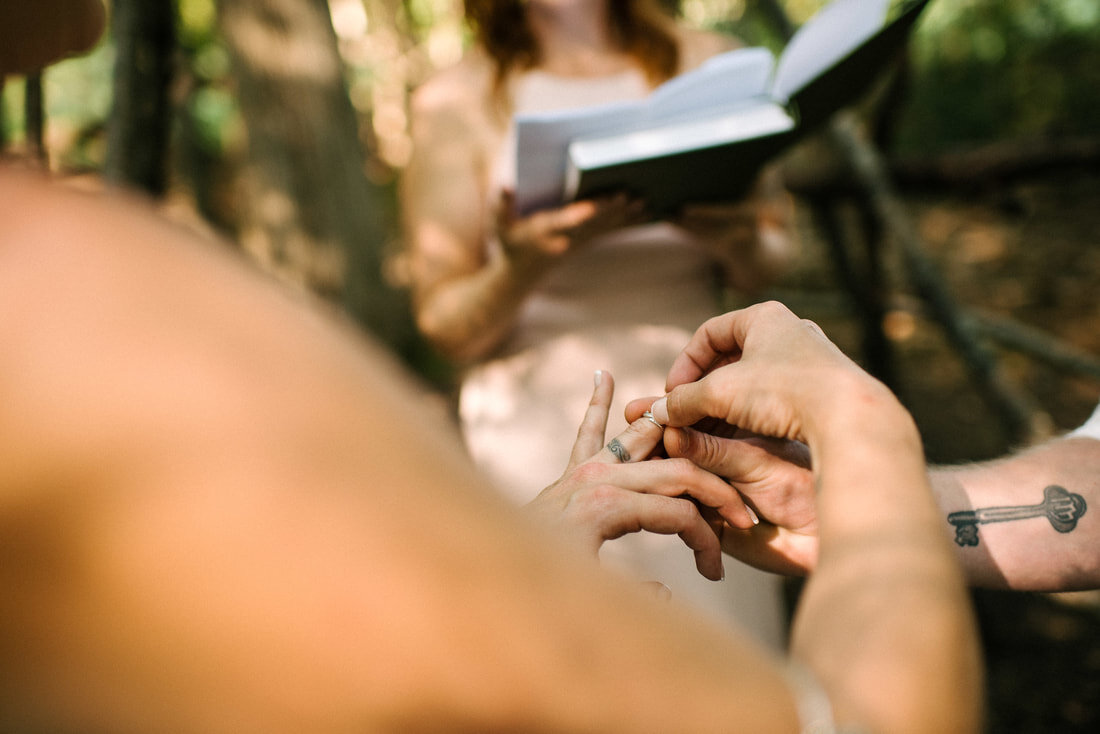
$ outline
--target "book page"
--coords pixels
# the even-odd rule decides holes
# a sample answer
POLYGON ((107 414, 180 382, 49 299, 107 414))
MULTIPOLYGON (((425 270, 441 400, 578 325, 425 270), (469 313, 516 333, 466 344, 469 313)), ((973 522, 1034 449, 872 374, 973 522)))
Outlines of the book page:
POLYGON ((746 100, 765 97, 768 93, 768 83, 774 69, 775 59, 769 48, 748 47, 731 50, 712 57, 696 68, 670 80, 656 88, 650 96, 650 114, 653 121, 661 121, 682 117, 693 117, 697 112, 742 105, 746 100))
POLYGON ((833 0, 802 26, 792 38, 780 57, 771 89, 772 95, 779 100, 788 100, 808 83, 861 46, 883 26, 890 0, 833 0))
POLYGON ((768 82, 774 68, 774 56, 767 48, 742 48, 723 53, 709 59, 697 68, 660 85, 645 99, 584 108, 517 115, 515 119, 517 152, 516 205, 519 212, 524 213, 561 203, 568 145, 572 140, 632 132, 658 123, 696 117, 706 109, 713 115, 721 114, 748 101, 766 96, 768 82))
POLYGON ((527 213, 536 209, 560 204, 565 174, 568 143, 577 138, 601 135, 635 129, 645 117, 646 100, 639 100, 584 108, 520 115, 516 115, 516 208, 521 213, 527 213))

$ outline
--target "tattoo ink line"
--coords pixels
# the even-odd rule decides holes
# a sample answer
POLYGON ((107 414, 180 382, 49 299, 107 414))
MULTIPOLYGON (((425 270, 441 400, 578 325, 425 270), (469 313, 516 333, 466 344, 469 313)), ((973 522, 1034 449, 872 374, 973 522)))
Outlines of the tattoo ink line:
POLYGON ((626 463, 630 461, 630 456, 627 450, 621 443, 617 437, 608 443, 606 448, 622 463, 626 463))
POLYGON ((1087 505, 1082 495, 1068 492, 1065 488, 1055 485, 1044 488, 1044 500, 1040 504, 1011 507, 996 507, 950 513, 946 519, 956 529, 955 542, 960 546, 975 546, 979 544, 978 525, 983 523, 1006 522, 1037 517, 1046 517, 1057 532, 1068 533, 1076 527, 1078 520, 1086 513, 1087 505))

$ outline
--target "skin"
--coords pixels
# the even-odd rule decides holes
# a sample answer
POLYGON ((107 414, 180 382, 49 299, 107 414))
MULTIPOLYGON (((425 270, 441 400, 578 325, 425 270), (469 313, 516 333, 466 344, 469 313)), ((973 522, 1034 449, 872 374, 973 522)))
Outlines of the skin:
MULTIPOLYGON (((1062 437, 992 461, 949 467, 929 467, 928 474, 942 528, 970 585, 983 588, 1028 591, 1074 591, 1100 588, 1100 522, 1093 511, 1100 503, 1100 441, 1086 437, 1062 437), (1038 505, 1043 499, 1043 489, 1053 484, 1081 497, 1087 507, 1073 530, 1059 533, 1043 516, 979 525, 976 545, 955 543, 956 530, 946 519, 951 513, 986 508, 1016 508, 1038 505)), ((723 552, 758 567, 779 573, 803 575, 814 570, 818 561, 818 527, 814 479, 808 447, 802 441, 742 435, 731 437, 689 428, 667 429, 663 444, 669 456, 686 459, 728 480, 763 522, 748 530, 728 526, 722 533, 723 552)), ((638 414, 648 403, 642 400, 629 407, 628 414, 638 414)), ((681 378, 670 376, 673 385, 681 378)))
POLYGON ((0 236, 0 402, 0 620, 0 728, 56 731, 617 731, 728 731, 732 721, 753 731, 794 732, 794 708, 779 663, 742 638, 718 632, 683 608, 656 601, 637 585, 603 573, 589 555, 500 500, 471 466, 443 416, 426 408, 422 393, 384 352, 322 309, 281 290, 217 245, 163 222, 138 201, 69 192, 34 177, 0 172, 0 198, 13 204, 0 236))
MULTIPOLYGON (((402 178, 402 205, 417 324, 424 335, 445 354, 459 361, 474 361, 490 353, 507 336, 522 303, 543 274, 600 235, 649 220, 644 203, 622 195, 574 202, 521 217, 514 212, 510 192, 503 192, 499 200, 489 200, 490 175, 505 135, 509 113, 493 95, 493 66, 484 52, 476 48, 454 67, 436 75, 417 90, 410 105, 414 154, 402 178)), ((763 176, 754 196, 745 202, 689 207, 678 222, 700 246, 710 251, 734 285, 750 291, 761 286, 783 268, 792 251, 787 232, 792 209, 774 170, 763 176)), ((571 77, 598 76, 619 73, 637 64, 615 44, 606 23, 605 5, 599 0, 533 0, 527 5, 532 29, 542 51, 537 69, 571 77)), ((672 29, 682 51, 682 71, 693 68, 708 57, 732 47, 731 39, 676 26, 672 29)), ((505 85, 513 85, 522 72, 514 70, 505 85)))
MULTIPOLYGON (((827 685, 839 720, 861 721, 878 730, 939 731, 977 727, 981 711, 977 699, 981 668, 962 574, 940 525, 940 516, 925 472, 920 440, 911 418, 888 389, 853 364, 814 324, 799 319, 778 303, 767 303, 715 318, 702 325, 670 370, 671 392, 651 405, 656 420, 680 429, 710 418, 764 437, 806 443, 813 458, 812 478, 817 529, 816 563, 794 621, 791 653, 807 661, 827 685), (866 639, 874 643, 857 651, 846 648, 845 640, 866 639), (921 619, 919 630, 913 628, 912 619, 921 619)), ((758 542, 767 542, 767 528, 751 530, 758 542)))
MULTIPOLYGON (((0 199, 14 203, 0 242, 0 506, 0 725, 5 729, 68 731, 592 731, 795 732, 798 726, 784 661, 597 567, 587 546, 501 501, 472 469, 453 433, 387 355, 322 308, 288 294, 216 244, 167 224, 135 200, 67 191, 37 178, 0 171, 0 199)), ((897 467, 898 455, 920 464, 913 428, 874 386, 838 371, 825 400, 798 405, 761 376, 739 386, 774 398, 772 407, 804 428, 811 448, 824 441, 819 514, 822 555, 800 610, 795 654, 831 694, 839 722, 861 721, 877 731, 977 731, 978 674, 970 657, 973 634, 959 582, 941 562, 916 473, 897 467), (866 429, 890 455, 887 529, 833 511, 875 453, 853 456, 827 435, 866 429), (842 398, 861 398, 848 416, 833 410, 842 398), (921 635, 896 618, 919 612, 921 635), (885 585, 898 606, 878 606, 885 585)), ((611 464, 605 448, 592 452, 611 386, 608 379, 578 437, 577 458, 562 480, 583 502, 609 483, 627 491, 637 471, 666 471, 662 461, 611 464)), ((650 500, 684 491, 722 507, 727 523, 746 525, 737 497, 694 470, 675 470, 650 500)), ((636 457, 657 443, 659 429, 633 426, 617 438, 636 457)), ((749 326, 764 340, 806 339, 764 319, 749 326)), ((642 514, 607 522, 594 537, 651 524, 642 514)), ((752 413, 734 399, 722 414, 749 425, 752 413)), ((668 410, 675 423, 692 404, 672 392, 668 410)), ((702 534, 700 525, 674 530, 702 534)))
MULTIPOLYGON (((283 292, 216 244, 167 224, 137 200, 67 191, 36 177, 0 170, 0 199, 12 205, 0 228, 0 528, 0 729, 90 731, 594 731, 793 732, 799 728, 783 663, 745 641, 598 569, 586 551, 603 536, 661 523, 642 512, 606 519, 579 544, 501 502, 471 467, 446 422, 385 353, 322 308, 283 292)), ((821 559, 800 614, 796 655, 832 695, 839 721, 862 721, 881 731, 977 731, 977 673, 967 644, 974 632, 936 553, 910 552, 927 533, 907 467, 920 449, 896 411, 876 409, 872 435, 911 461, 880 468, 898 475, 892 491, 916 512, 891 519, 891 543, 834 518, 831 500, 820 508, 821 559), (878 609, 875 568, 884 561, 895 569, 890 582, 899 599, 932 583, 934 593, 913 600, 924 621, 918 647, 888 609, 878 609), (938 677, 926 670, 933 657, 941 666, 938 677)), ((574 462, 546 498, 599 498, 606 485, 629 491, 639 471, 593 451, 604 392, 579 435, 574 462)), ((850 415, 752 380, 740 386, 771 397, 778 412, 813 428, 804 437, 816 452, 821 431, 863 428, 860 399, 850 415)), ((684 492, 720 507, 727 524, 744 526, 738 497, 689 468, 646 499, 673 500, 684 492)), ((835 465, 819 468, 823 498, 843 492, 825 487, 856 480, 865 463, 825 441, 835 465)), ((838 375, 830 397, 883 397, 867 385, 838 375)), ((618 441, 638 458, 660 438, 631 427, 618 441)), ((706 538, 696 520, 681 512, 684 536, 706 538)), ((756 427, 735 398, 724 416, 756 427)), ((693 403, 676 397, 669 408, 673 418, 693 403)), ((699 540, 701 556, 714 558, 714 541, 699 540)), ((763 325, 763 341, 791 334, 763 325)), ((662 473, 672 464, 653 461, 641 470, 662 473)))
POLYGON ((599 371, 591 401, 580 428, 569 464, 560 479, 546 488, 526 506, 526 511, 561 537, 571 537, 571 542, 595 555, 604 541, 642 530, 665 534, 678 534, 695 554, 700 574, 717 581, 723 578, 720 541, 711 523, 700 514, 697 503, 714 509, 723 522, 739 528, 750 528, 755 523, 738 493, 726 482, 685 459, 644 461, 661 442, 663 429, 643 416, 631 423, 623 433, 614 438, 631 459, 626 463, 620 461, 603 441, 614 385, 611 374, 599 371))

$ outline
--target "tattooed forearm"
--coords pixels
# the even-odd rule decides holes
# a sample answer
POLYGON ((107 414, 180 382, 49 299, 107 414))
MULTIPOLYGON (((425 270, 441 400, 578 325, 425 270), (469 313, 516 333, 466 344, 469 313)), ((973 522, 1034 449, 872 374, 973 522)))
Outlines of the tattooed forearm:
POLYGON ((1084 498, 1079 494, 1068 492, 1065 488, 1055 485, 1045 487, 1043 500, 1040 504, 1011 507, 996 507, 950 513, 946 519, 956 529, 955 542, 960 546, 977 546, 979 542, 977 526, 982 523, 1005 522, 1045 516, 1057 532, 1068 533, 1075 528, 1079 519, 1084 515, 1087 508, 1084 498))

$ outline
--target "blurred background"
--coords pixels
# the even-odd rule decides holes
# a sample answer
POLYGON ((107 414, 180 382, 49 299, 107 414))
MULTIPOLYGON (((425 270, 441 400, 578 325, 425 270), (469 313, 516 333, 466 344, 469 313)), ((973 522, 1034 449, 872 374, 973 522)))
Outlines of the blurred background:
MULTIPOLYGON (((1100 398, 1100 5, 1095 0, 931 0, 908 47, 858 111, 878 176, 870 177, 827 129, 784 158, 786 180, 797 202, 802 251, 795 267, 768 293, 822 326, 847 352, 891 385, 918 419, 931 462, 982 460, 1077 426, 1100 398)), ((407 106, 410 91, 430 74, 457 61, 470 39, 456 0, 113 0, 108 33, 90 53, 51 65, 38 74, 5 78, 0 96, 0 153, 81 186, 119 185, 144 191, 169 217, 223 239, 276 278, 327 300, 389 346, 426 384, 433 399, 450 401, 455 370, 418 339, 409 316, 395 202, 396 184, 410 153, 407 106)), ((1100 731, 1100 606, 1095 595, 976 595, 990 667, 990 732, 1100 731)), ((786 22, 796 27, 825 4, 822 0, 680 0, 677 10, 692 23, 729 32, 749 44, 783 48, 786 22)))

